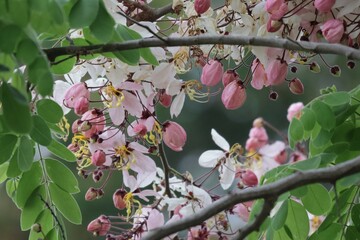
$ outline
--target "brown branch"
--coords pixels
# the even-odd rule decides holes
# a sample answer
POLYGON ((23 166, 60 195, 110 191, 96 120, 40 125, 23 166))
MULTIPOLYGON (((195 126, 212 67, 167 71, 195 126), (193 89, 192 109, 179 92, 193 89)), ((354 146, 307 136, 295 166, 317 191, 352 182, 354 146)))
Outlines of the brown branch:
POLYGON ((282 194, 293 189, 309 184, 321 182, 328 182, 332 183, 344 177, 360 172, 360 156, 354 159, 334 166, 301 172, 301 171, 297 172, 287 177, 281 179, 275 182, 257 187, 240 190, 229 194, 216 201, 209 206, 190 216, 150 231, 142 240, 159 239, 193 226, 199 225, 206 220, 222 211, 230 208, 236 204, 258 199, 275 199, 282 194))
POLYGON ((360 50, 359 50, 338 44, 334 44, 313 42, 297 42, 286 39, 262 37, 227 35, 228 36, 220 35, 215 35, 207 34, 207 35, 184 37, 166 37, 162 40, 154 38, 150 38, 127 41, 120 43, 113 43, 85 46, 71 46, 43 49, 49 59, 52 63, 56 57, 66 55, 88 55, 98 53, 114 52, 118 51, 151 47, 183 46, 201 45, 210 44, 240 45, 245 46, 259 46, 279 48, 298 51, 311 52, 325 54, 333 54, 345 56, 350 59, 360 60, 360 50))

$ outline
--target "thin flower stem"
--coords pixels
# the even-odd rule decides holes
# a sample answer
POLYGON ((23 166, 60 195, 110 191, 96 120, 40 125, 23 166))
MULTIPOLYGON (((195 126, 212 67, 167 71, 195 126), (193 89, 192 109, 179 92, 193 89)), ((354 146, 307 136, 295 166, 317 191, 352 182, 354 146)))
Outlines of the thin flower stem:
POLYGON ((168 197, 172 197, 171 190, 170 191, 169 176, 169 172, 171 169, 171 168, 168 162, 165 151, 163 145, 163 143, 161 143, 157 146, 159 146, 159 153, 158 155, 162 163, 164 173, 165 187, 165 193, 168 197))

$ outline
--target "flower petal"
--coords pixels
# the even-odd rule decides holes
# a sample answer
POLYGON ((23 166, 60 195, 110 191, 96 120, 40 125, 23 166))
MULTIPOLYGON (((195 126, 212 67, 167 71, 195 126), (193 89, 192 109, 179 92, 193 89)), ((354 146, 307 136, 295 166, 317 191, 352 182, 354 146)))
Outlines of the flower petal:
POLYGON ((199 158, 199 162, 200 166, 205 167, 215 167, 218 162, 221 158, 225 157, 225 153, 223 151, 219 150, 208 150, 201 154, 201 155, 199 158))
POLYGON ((228 142, 219 134, 217 132, 215 129, 212 129, 211 132, 212 138, 213 140, 216 144, 217 145, 221 148, 226 151, 229 151, 230 150, 230 146, 228 142))

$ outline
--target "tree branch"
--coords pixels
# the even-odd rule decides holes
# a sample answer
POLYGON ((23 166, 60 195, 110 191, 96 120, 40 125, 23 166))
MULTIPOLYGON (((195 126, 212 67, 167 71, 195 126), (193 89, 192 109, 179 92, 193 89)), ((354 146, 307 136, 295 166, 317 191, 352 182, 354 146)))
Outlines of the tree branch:
POLYGON ((51 62, 54 62, 56 57, 66 55, 89 55, 97 53, 101 53, 112 52, 150 47, 184 46, 214 44, 236 45, 249 46, 259 46, 279 48, 291 50, 328 54, 333 54, 345 56, 350 59, 360 60, 360 50, 355 49, 350 47, 338 44, 334 44, 313 42, 297 42, 292 40, 276 38, 227 35, 228 36, 220 35, 211 35, 207 35, 184 37, 166 37, 162 40, 154 38, 150 38, 127 41, 120 43, 113 43, 85 46, 72 46, 60 47, 48 49, 44 49, 44 51, 51 62))
POLYGON ((306 185, 319 182, 334 182, 343 177, 360 172, 360 157, 357 158, 335 166, 312 170, 302 172, 302 171, 297 172, 289 176, 272 183, 252 188, 248 188, 243 190, 239 190, 229 194, 216 201, 209 206, 190 216, 175 222, 167 224, 163 226, 150 231, 142 240, 160 239, 169 235, 175 233, 193 226, 199 225, 209 218, 220 212, 230 208, 236 204, 257 199, 275 199, 282 194, 290 190, 306 185))

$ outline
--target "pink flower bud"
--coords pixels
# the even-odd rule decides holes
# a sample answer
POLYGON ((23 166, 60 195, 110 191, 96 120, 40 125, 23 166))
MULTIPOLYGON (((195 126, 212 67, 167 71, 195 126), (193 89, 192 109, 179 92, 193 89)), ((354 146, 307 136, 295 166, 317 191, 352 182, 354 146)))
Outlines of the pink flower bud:
POLYGON ((239 75, 233 70, 228 70, 226 71, 225 71, 222 78, 222 82, 225 88, 230 82, 231 82, 235 80, 239 80, 239 75))
POLYGON ((159 100, 160 104, 167 108, 171 106, 172 100, 172 96, 169 95, 164 92, 160 94, 159 100))
POLYGON ((290 156, 290 158, 289 162, 293 163, 299 161, 306 160, 307 158, 307 156, 303 154, 303 153, 299 151, 297 151, 293 152, 290 156))
POLYGON ((98 191, 95 188, 91 187, 87 190, 87 191, 85 195, 85 200, 87 201, 91 201, 96 199, 98 195, 98 191))
POLYGON ((261 127, 254 127, 252 128, 251 129, 249 135, 250 138, 255 138, 259 140, 260 141, 267 142, 268 140, 268 136, 266 131, 265 128, 261 127))
POLYGON ((88 99, 84 97, 81 97, 77 99, 74 104, 74 110, 75 114, 76 114, 80 116, 86 112, 87 110, 88 112, 89 106, 89 101, 88 99))
POLYGON ((80 121, 84 121, 82 125, 86 124, 84 129, 81 125, 81 130, 83 133, 85 137, 90 138, 95 134, 96 134, 101 131, 104 130, 105 124, 105 118, 103 112, 98 109, 94 109, 88 110, 88 111, 84 113, 80 121))
POLYGON ((175 122, 169 121, 164 124, 163 133, 163 140, 166 145, 170 148, 175 151, 182 151, 185 144, 186 143, 187 135, 185 131, 182 126, 175 122))
POLYGON ((115 191, 113 195, 113 201, 114 205, 117 209, 122 210, 126 208, 126 203, 124 199, 126 194, 126 191, 123 189, 119 189, 115 191))
POLYGON ((329 12, 335 3, 336 0, 315 0, 314 5, 316 9, 320 12, 326 13, 324 12, 329 12))
POLYGON ((267 82, 267 78, 265 70, 263 64, 256 58, 253 62, 251 68, 253 77, 252 75, 252 77, 251 86, 256 89, 259 90, 261 90, 265 84, 265 86, 266 86, 270 85, 267 82))
POLYGON ((238 218, 239 217, 246 222, 248 221, 250 213, 249 214, 249 209, 242 203, 238 204, 236 204, 233 208, 233 212, 237 214, 238 218))
POLYGON ((223 67, 220 61, 211 59, 203 68, 201 76, 201 80, 202 84, 209 86, 214 86, 218 84, 221 81, 223 73, 223 67))
POLYGON ((210 8, 211 4, 211 0, 195 0, 194 5, 195 11, 200 15, 204 13, 210 8))
POLYGON ((344 25, 342 20, 334 19, 329 19, 331 20, 327 20, 320 28, 325 39, 330 43, 339 43, 343 36, 345 30, 344 29, 344 25))
POLYGON ((87 231, 91 232, 96 236, 103 236, 107 234, 111 227, 111 224, 109 218, 104 215, 101 215, 96 219, 90 222, 88 226, 87 227, 87 231))
POLYGON ((233 110, 237 109, 243 105, 246 99, 246 93, 245 88, 242 83, 241 81, 234 81, 230 83, 229 83, 224 89, 222 93, 221 99, 226 109, 233 110))
POLYGON ((289 83, 289 88, 292 93, 295 94, 299 95, 304 93, 304 87, 300 79, 296 78, 292 79, 289 83))
POLYGON ((288 109, 287 118, 289 122, 291 121, 293 117, 300 118, 302 109, 304 108, 304 106, 302 102, 296 102, 298 103, 294 103, 290 105, 288 109))
POLYGON ((92 155, 91 159, 91 163, 95 166, 101 166, 105 163, 106 159, 106 155, 104 151, 102 150, 95 150, 95 151, 92 155))
POLYGON ((135 124, 133 128, 133 132, 138 135, 143 136, 147 133, 147 129, 145 125, 141 123, 137 123, 139 124, 135 124))
POLYGON ((76 84, 75 84, 69 88, 66 92, 64 96, 64 102, 66 106, 70 108, 74 108, 74 105, 77 100, 81 97, 85 97, 85 98, 89 99, 90 95, 90 93, 85 83, 81 82, 76 84))
POLYGON ((270 61, 266 69, 266 73, 268 82, 270 85, 278 85, 284 82, 288 72, 288 65, 285 60, 273 59, 275 60, 270 61))
POLYGON ((262 142, 255 138, 249 138, 246 142, 245 149, 248 151, 253 151, 251 150, 255 151, 257 150, 266 144, 267 143, 262 142))
POLYGON ((243 172, 241 176, 243 184, 247 186, 252 187, 256 186, 258 184, 258 180, 257 177, 254 172, 250 170, 245 170, 247 171, 243 172))
POLYGON ((72 143, 70 144, 69 144, 67 148, 71 151, 75 153, 76 152, 81 149, 79 148, 78 144, 74 144, 72 143))
POLYGON ((288 10, 288 6, 285 0, 267 0, 266 3, 266 11, 270 14, 270 18, 273 20, 279 20, 286 14, 288 10))
POLYGON ((286 162, 287 158, 287 152, 284 150, 283 150, 275 157, 275 161, 279 163, 280 164, 284 164, 286 162))

